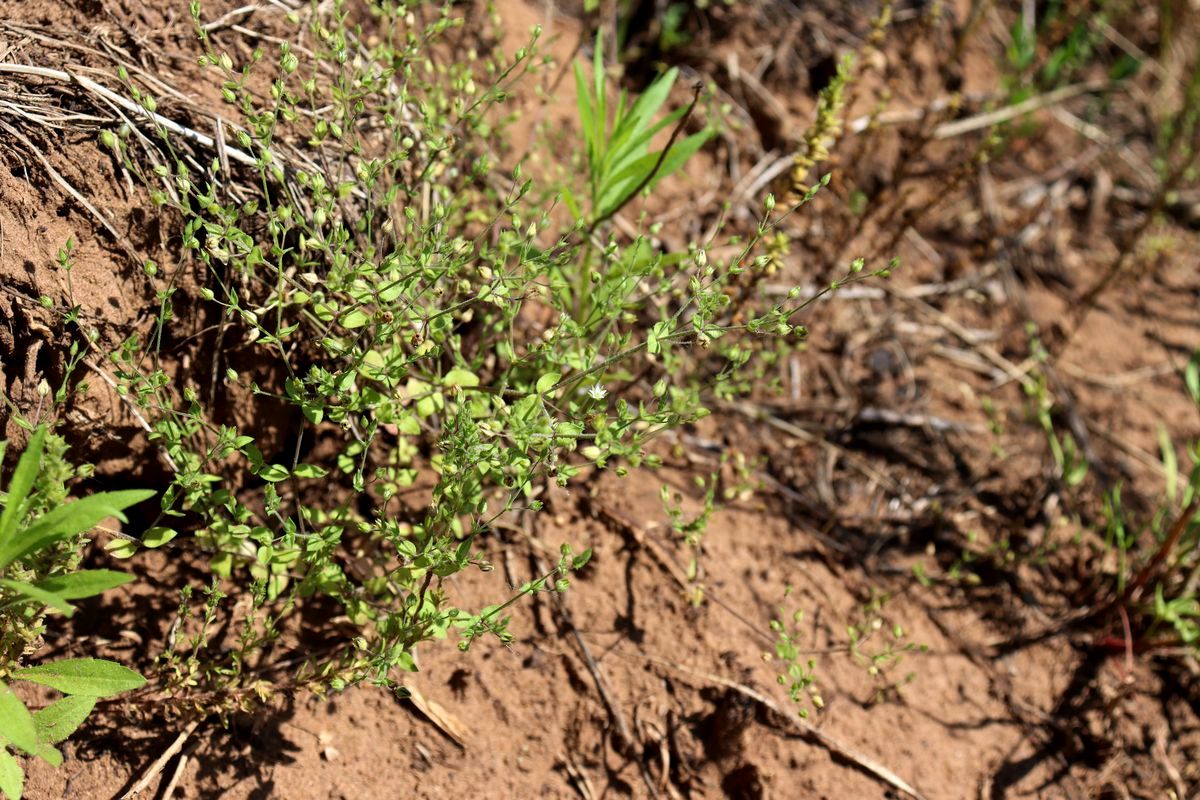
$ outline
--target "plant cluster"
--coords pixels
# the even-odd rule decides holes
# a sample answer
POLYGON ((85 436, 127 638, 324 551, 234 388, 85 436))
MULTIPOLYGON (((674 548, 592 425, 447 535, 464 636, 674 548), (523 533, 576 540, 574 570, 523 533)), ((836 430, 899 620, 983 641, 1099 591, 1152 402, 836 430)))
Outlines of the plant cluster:
MULTIPOLYGON (((760 348, 752 340, 797 341, 806 334, 795 315, 811 301, 796 289, 765 311, 731 310, 739 281, 770 263, 755 250, 786 214, 769 197, 755 236, 735 240, 735 256, 709 261, 709 242, 695 242, 684 252, 663 252, 648 235, 620 236, 612 221, 700 150, 713 134, 703 122, 690 132, 698 96, 666 113, 677 73, 668 70, 636 99, 612 90, 597 39, 591 76, 575 67, 586 174, 581 185, 540 186, 523 161, 504 165, 506 102, 518 80, 537 78, 544 66, 535 29, 527 46, 508 57, 483 32, 467 31, 453 6, 372 4, 369 38, 340 1, 291 17, 311 56, 285 41, 271 57, 261 48, 243 65, 213 41, 195 1, 191 4, 203 67, 215 73, 229 108, 225 150, 198 170, 173 131, 158 125, 151 156, 132 128, 103 132, 101 142, 148 186, 164 217, 178 219, 197 292, 182 292, 183 276, 145 267, 159 286, 160 308, 153 336, 129 339, 108 359, 117 386, 146 422, 171 474, 157 519, 140 542, 114 541, 114 555, 190 542, 214 577, 202 596, 188 588, 181 600, 179 634, 159 662, 163 686, 180 713, 228 712, 297 686, 324 693, 363 681, 391 684, 397 671, 414 670, 418 644, 454 633, 464 647, 483 633, 508 639, 501 611, 521 595, 567 588, 567 575, 587 562, 565 545, 561 563, 506 602, 473 613, 449 603, 442 581, 466 569, 491 569, 483 549, 492 526, 513 513, 538 510, 546 483, 568 484, 590 470, 656 464, 645 448, 654 436, 707 415, 706 398, 725 393, 760 348), (353 628, 297 662, 277 656, 303 605, 319 599, 353 628), (290 433, 285 447, 233 423, 218 410, 228 399, 266 406, 290 433), (206 336, 212 351, 211 370, 173 376, 164 350, 189 336, 206 336), (252 596, 252 606, 233 627, 218 624, 234 591, 252 596)), ((872 275, 860 260, 825 292, 872 275)), ((157 101, 130 81, 127 92, 150 113, 157 101)))

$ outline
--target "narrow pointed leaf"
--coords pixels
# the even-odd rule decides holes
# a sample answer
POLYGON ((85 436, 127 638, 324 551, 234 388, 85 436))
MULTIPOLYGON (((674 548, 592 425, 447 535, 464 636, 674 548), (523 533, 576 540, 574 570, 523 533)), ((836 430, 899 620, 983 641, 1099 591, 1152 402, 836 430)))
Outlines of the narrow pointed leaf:
POLYGON ((596 152, 593 139, 594 109, 583 68, 575 62, 574 71, 576 84, 577 102, 581 125, 586 145, 589 162, 594 160, 596 152))
POLYGON ((616 175, 626 168, 632 161, 645 155, 648 151, 653 138, 662 130, 678 122, 687 111, 687 107, 681 107, 665 117, 649 129, 639 133, 628 141, 622 141, 618 146, 614 145, 606 170, 608 175, 616 175))
POLYGON ((598 201, 598 206, 601 216, 605 216, 618 210, 633 199, 634 191, 650 172, 658 161, 659 153, 647 153, 629 165, 619 174, 613 177, 608 183, 598 201))
MULTIPOLYGON (((678 74, 678 69, 672 68, 648 87, 646 91, 639 97, 624 119, 618 115, 618 121, 611 138, 610 153, 617 153, 627 146, 635 149, 643 145, 648 146, 651 137, 669 122, 665 120, 651 128, 650 122, 664 104, 678 74)), ((678 110, 667 119, 671 121, 677 119, 686 111, 685 107, 678 110)))
POLYGON ((73 615, 75 609, 64 597, 31 584, 8 579, 0 579, 0 586, 15 592, 42 606, 50 606, 60 611, 69 617, 73 615))
POLYGON ((687 137, 673 145, 647 188, 652 189, 664 178, 680 169, 708 140, 712 138, 713 133, 707 129, 687 137))
POLYGON ((5 567, 17 558, 40 549, 58 540, 88 531, 97 523, 110 516, 125 521, 125 516, 120 512, 155 495, 151 490, 123 490, 98 494, 62 505, 50 511, 9 541, 0 545, 0 568, 5 567))
POLYGON ((131 574, 114 570, 98 569, 96 570, 82 570, 72 573, 45 578, 36 584, 37 588, 53 593, 68 600, 90 597, 123 585, 135 579, 131 574))
POLYGON ((98 659, 82 658, 63 660, 15 671, 12 677, 51 687, 66 694, 99 697, 108 697, 139 688, 147 681, 136 672, 115 662, 98 659))
POLYGON ((35 481, 40 468, 41 457, 46 430, 45 426, 39 426, 34 433, 20 459, 7 489, 6 504, 0 516, 0 547, 14 536, 24 502, 35 481))

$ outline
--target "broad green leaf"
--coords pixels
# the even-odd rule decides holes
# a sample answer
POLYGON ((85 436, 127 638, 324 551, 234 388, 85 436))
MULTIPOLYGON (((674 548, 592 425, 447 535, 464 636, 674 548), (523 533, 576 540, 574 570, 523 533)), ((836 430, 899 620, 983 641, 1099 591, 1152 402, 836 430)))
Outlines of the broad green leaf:
POLYGON ((39 743, 33 718, 23 702, 12 691, 6 684, 0 681, 0 743, 9 744, 30 753, 36 752, 39 743))
POLYGON ((114 558, 121 559, 127 559, 132 557, 137 553, 138 547, 138 542, 133 540, 122 538, 115 538, 104 545, 104 550, 110 553, 114 558))
POLYGON ((399 433, 415 436, 420 434, 420 423, 418 418, 414 415, 410 413, 406 413, 395 420, 395 424, 399 433))
POLYGON ((84 722, 96 704, 96 697, 81 695, 69 695, 59 699, 50 705, 34 713, 33 718, 39 739, 43 742, 54 744, 64 740, 84 722))
POLYGON ((449 371, 443 378, 443 384, 450 386, 477 387, 481 380, 472 372, 465 369, 457 368, 449 371))
POLYGON ((283 465, 275 463, 262 467, 257 473, 258 476, 267 481, 273 483, 285 480, 289 475, 288 469, 283 465))
POLYGON ((364 310, 359 308, 355 308, 346 313, 341 319, 341 323, 344 328, 351 329, 355 329, 363 326, 370 321, 370 315, 364 310))
POLYGON ((431 416, 436 413, 444 407, 444 397, 442 393, 438 392, 432 392, 416 399, 415 408, 419 417, 426 418, 431 416))
POLYGON ((51 766, 58 767, 63 763, 63 757, 60 751, 51 744, 44 742, 39 742, 37 749, 31 754, 49 763, 51 766))
POLYGON ((24 777, 22 768, 15 758, 4 748, 0 747, 0 790, 8 800, 20 800, 23 791, 24 777))
POLYGON ((327 475, 327 470, 319 466, 311 464, 298 464, 291 473, 298 477, 305 478, 319 478, 327 475))
POLYGON ((572 568, 576 570, 580 569, 588 563, 593 555, 593 548, 588 548, 582 553, 575 557, 572 562, 572 568))
POLYGON ((233 562, 232 554, 228 553, 218 553, 210 559, 209 566, 216 575, 225 578, 231 577, 233 562))
POLYGON ((148 490, 123 490, 97 494, 59 506, 44 515, 12 539, 0 546, 0 568, 5 567, 17 558, 38 550, 58 540, 86 532, 103 519, 111 516, 126 522, 122 510, 154 496, 155 492, 148 490))
POLYGON ((49 577, 37 582, 37 587, 69 600, 90 597, 123 585, 135 579, 133 575, 123 572, 103 569, 81 570, 71 573, 49 577))
POLYGON ((264 463, 264 459, 261 452, 257 446, 251 443, 242 446, 242 451, 247 458, 253 468, 260 468, 264 463))
POLYGON ((176 530, 168 527, 156 526, 147 530, 141 537, 141 544, 149 549, 157 548, 173 540, 179 534, 176 530))
POLYGON ((8 589, 24 596, 42 605, 52 607, 60 611, 69 617, 73 615, 75 609, 65 598, 31 584, 8 579, 0 579, 0 585, 8 589))
POLYGON ((19 670, 13 673, 13 678, 48 686, 66 694, 96 697, 109 697, 138 688, 145 684, 146 679, 133 670, 111 661, 87 658, 62 660, 19 670))
POLYGON ((363 354, 362 362, 366 366, 376 369, 383 369, 386 365, 383 355, 378 350, 370 350, 363 354))
POLYGON ((540 395, 548 392, 560 381, 560 375, 557 373, 546 373, 540 377, 536 383, 535 390, 540 395))
POLYGON ((5 506, 0 516, 0 549, 15 535, 16 524, 20 521, 21 509, 27 496, 35 481, 39 470, 46 429, 44 425, 37 428, 19 460, 8 487, 5 506))

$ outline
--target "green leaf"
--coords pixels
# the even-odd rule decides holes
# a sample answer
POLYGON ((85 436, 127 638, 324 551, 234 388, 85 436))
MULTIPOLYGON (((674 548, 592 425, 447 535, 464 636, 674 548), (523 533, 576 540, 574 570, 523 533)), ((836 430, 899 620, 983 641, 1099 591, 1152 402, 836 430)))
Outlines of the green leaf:
POLYGON ((111 661, 87 658, 63 660, 18 670, 13 673, 14 678, 50 687, 69 695, 84 695, 94 697, 109 697, 138 688, 146 683, 146 679, 133 670, 111 661))
POLYGON ((159 526, 155 526, 147 530, 141 538, 141 544, 146 547, 152 549, 157 548, 171 541, 178 535, 177 531, 171 528, 159 526))
POLYGON ((22 506, 37 477, 39 470, 46 429, 44 425, 37 428, 19 460, 7 490, 7 495, 3 511, 0 515, 0 548, 4 547, 14 535, 16 526, 20 519, 22 506))
POLYGON ((122 538, 115 538, 104 545, 104 550, 117 559, 125 559, 133 557, 137 553, 138 547, 138 542, 133 540, 122 538))
POLYGON ((603 217, 615 212, 633 199, 635 191, 653 170, 659 159, 659 153, 647 153, 631 163, 618 174, 606 179, 596 205, 596 210, 599 217, 603 217))
POLYGON ((242 447, 242 451, 254 469, 260 468, 264 463, 264 459, 258 447, 252 443, 248 443, 242 447))
POLYGON ((420 423, 418 418, 414 415, 410 413, 406 413, 395 420, 395 424, 399 433, 415 436, 420 434, 420 423))
MULTIPOLYGON (((619 152, 614 153, 607 164, 605 170, 606 175, 616 175, 623 171, 630 163, 646 154, 654 136, 661 130, 677 122, 686 114, 688 109, 684 106, 677 109, 671 113, 647 130, 639 132, 627 145, 623 144, 619 152)), ((659 151, 655 151, 656 156, 659 151)))
POLYGON ((714 135, 713 131, 707 129, 687 137, 673 145, 648 186, 647 190, 652 190, 662 179, 678 170, 714 135))
POLYGON ((1123 53, 1117 60, 1109 70, 1109 79, 1113 81, 1120 81, 1134 76, 1141 69, 1141 63, 1138 59, 1127 53, 1123 53))
POLYGON ((17 697, 7 685, 0 681, 0 743, 9 744, 32 754, 38 749, 39 743, 33 718, 21 699, 17 697))
POLYGON ((8 579, 0 579, 0 585, 39 603, 43 605, 52 607, 60 611, 69 617, 73 615, 75 609, 66 599, 54 593, 40 588, 32 584, 8 579))
POLYGON ((266 481, 274 483, 285 480, 289 475, 288 469, 283 465, 277 463, 264 466, 256 474, 266 481))
POLYGON ((67 574, 48 577, 34 584, 39 588, 69 600, 90 597, 123 585, 135 579, 133 575, 123 572, 103 569, 81 570, 67 574))
MULTIPOLYGON (((610 142, 610 157, 622 152, 628 148, 636 151, 648 146, 651 137, 668 122, 649 128, 649 122, 664 104, 678 74, 678 68, 672 68, 650 85, 634 104, 625 118, 618 120, 610 142)), ((685 111, 681 109, 671 116, 677 120, 685 111)))
POLYGON ((96 697, 81 695, 69 695, 32 714, 39 738, 43 742, 53 744, 63 741, 83 723, 91 712, 97 701, 96 697))
POLYGON ((60 751, 48 743, 42 742, 33 754, 38 757, 55 767, 61 766, 63 762, 63 757, 60 751))
POLYGON ((349 329, 355 329, 363 326, 369 322, 371 318, 369 314, 360 308, 355 308, 346 313, 342 318, 341 323, 344 328, 349 329))
POLYGON ((319 466, 311 464, 298 464, 292 472, 295 476, 303 478, 319 478, 327 475, 327 470, 319 466))
POLYGON ((574 74, 576 83, 577 103, 581 126, 585 138, 585 142, 590 162, 596 158, 595 143, 593 139, 594 125, 594 108, 583 69, 577 61, 574 65, 574 74))
POLYGON ((415 405, 418 415, 423 418, 431 416, 438 411, 442 397, 439 392, 434 394, 428 394, 418 399, 415 405))
POLYGON ((443 384, 450 386, 475 387, 480 384, 480 379, 472 372, 465 369, 457 368, 449 371, 443 378, 443 384))
POLYGON ((607 108, 605 90, 605 73, 603 59, 603 28, 598 28, 593 56, 594 110, 595 108, 593 127, 594 139, 597 149, 598 160, 603 160, 604 154, 601 149, 604 145, 605 131, 607 120, 607 108))
POLYGON ((567 188, 563 186, 562 193, 562 198, 565 204, 572 215, 573 221, 578 222, 582 219, 582 215, 581 210, 572 192, 567 188))
POLYGON ((535 390, 539 395, 548 393, 560 381, 560 375, 557 373, 546 373, 540 377, 536 383, 535 390))
POLYGON ((1168 502, 1174 505, 1178 487, 1178 465, 1175 449, 1165 426, 1161 421, 1158 426, 1158 436, 1163 462, 1166 484, 1165 491, 1168 502))
POLYGON ((56 541, 86 532, 103 519, 111 516, 126 522, 122 510, 152 497, 155 493, 149 490, 123 490, 114 492, 101 493, 59 506, 41 517, 17 536, 0 546, 0 568, 5 567, 17 558, 38 550, 56 541))
POLYGON ((22 768, 15 758, 6 750, 0 747, 0 790, 8 800, 20 800, 23 790, 24 777, 22 768))
POLYGON ((713 133, 707 129, 678 141, 660 162, 660 152, 648 153, 631 163, 618 175, 612 178, 598 204, 601 217, 615 212, 634 199, 635 192, 649 173, 653 173, 642 190, 649 192, 664 178, 675 172, 711 138, 713 133))
POLYGON ((1200 406, 1200 348, 1191 357, 1185 369, 1185 384, 1193 402, 1200 406))

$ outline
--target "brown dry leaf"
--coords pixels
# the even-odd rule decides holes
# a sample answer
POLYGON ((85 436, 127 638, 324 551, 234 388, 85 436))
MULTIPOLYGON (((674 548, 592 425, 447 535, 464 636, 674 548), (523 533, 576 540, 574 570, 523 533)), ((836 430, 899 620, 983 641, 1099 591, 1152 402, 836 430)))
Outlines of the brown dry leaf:
POLYGON ((470 734, 469 729, 446 709, 437 702, 427 698, 415 687, 410 685, 405 687, 410 694, 408 699, 417 709, 422 714, 460 747, 466 748, 466 740, 470 734))

